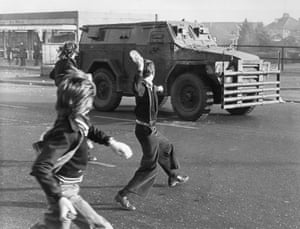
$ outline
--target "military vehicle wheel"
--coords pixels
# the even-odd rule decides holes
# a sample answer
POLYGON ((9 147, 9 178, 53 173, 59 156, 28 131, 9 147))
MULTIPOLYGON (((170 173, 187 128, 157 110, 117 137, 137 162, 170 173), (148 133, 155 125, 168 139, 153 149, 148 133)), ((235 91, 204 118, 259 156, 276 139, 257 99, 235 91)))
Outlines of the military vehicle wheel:
POLYGON ((94 72, 94 82, 96 86, 96 94, 94 102, 94 106, 97 110, 102 111, 112 111, 118 107, 121 101, 122 95, 116 91, 116 82, 112 72, 106 69, 99 69, 94 72))
POLYGON ((243 107, 239 108, 227 109, 225 110, 228 111, 230 114, 235 115, 244 115, 249 113, 252 112, 255 107, 256 106, 251 106, 249 107, 243 107))
POLYGON ((201 116, 210 112, 210 107, 213 103, 213 94, 211 90, 203 81, 200 77, 194 74, 190 73, 186 73, 181 75, 177 78, 172 86, 171 91, 171 103, 175 112, 176 112, 178 116, 184 120, 191 121, 195 121, 201 116))

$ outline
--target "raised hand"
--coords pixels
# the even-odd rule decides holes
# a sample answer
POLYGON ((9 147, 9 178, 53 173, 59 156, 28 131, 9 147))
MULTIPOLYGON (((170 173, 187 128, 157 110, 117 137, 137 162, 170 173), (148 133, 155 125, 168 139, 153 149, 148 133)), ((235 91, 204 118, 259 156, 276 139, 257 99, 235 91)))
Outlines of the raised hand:
POLYGON ((143 71, 144 67, 144 60, 142 56, 135 50, 131 50, 129 54, 131 58, 132 61, 136 64, 137 64, 138 68, 138 70, 143 71))

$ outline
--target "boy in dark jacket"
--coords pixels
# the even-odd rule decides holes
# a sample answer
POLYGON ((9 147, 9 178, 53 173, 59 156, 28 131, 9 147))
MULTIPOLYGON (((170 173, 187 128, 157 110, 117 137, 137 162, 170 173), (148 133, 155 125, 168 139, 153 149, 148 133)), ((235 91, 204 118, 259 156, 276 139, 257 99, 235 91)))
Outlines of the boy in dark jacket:
MULTIPOLYGON (((78 67, 75 58, 77 55, 78 49, 77 44, 71 41, 67 42, 65 42, 63 46, 60 49, 59 59, 56 63, 54 68, 53 69, 50 73, 50 78, 54 80, 55 81, 55 85, 58 87, 61 82, 68 77, 70 72, 78 70, 78 67)), ((97 161, 96 157, 89 154, 87 159, 91 162, 97 161)), ((92 80, 91 75, 89 74, 85 74, 85 77, 91 80, 92 80)), ((92 146, 92 143, 88 145, 92 146)))
POLYGON ((60 59, 56 62, 55 66, 50 73, 50 78, 54 80, 56 86, 60 86, 59 85, 67 74, 72 70, 74 69, 78 69, 78 66, 75 59, 76 56, 78 51, 77 44, 73 42, 67 42, 60 48, 59 53, 60 51, 58 58, 60 59))
POLYGON ((127 158, 131 157, 132 153, 129 147, 125 144, 117 141, 92 125, 87 115, 91 108, 95 94, 95 86, 92 81, 88 80, 83 72, 79 71, 73 71, 66 79, 60 83, 57 92, 57 100, 56 104, 57 118, 52 128, 45 133, 41 140, 33 144, 34 148, 38 154, 37 158, 33 165, 31 175, 35 176, 41 186, 47 197, 49 208, 45 215, 43 224, 37 224, 31 228, 39 228, 58 229, 60 228, 69 229, 72 221, 80 228, 107 228, 111 229, 112 225, 103 217, 98 214, 79 194, 79 185, 83 178, 84 172, 86 170, 88 159, 88 150, 87 139, 108 146, 119 155, 127 158))
POLYGON ((163 92, 163 86, 154 86, 153 82, 155 71, 154 63, 150 60, 144 60, 137 51, 134 50, 130 52, 130 56, 137 65, 138 71, 135 77, 133 88, 135 94, 136 104, 135 110, 136 120, 135 134, 142 147, 143 153, 140 166, 128 184, 116 195, 115 199, 124 209, 131 210, 136 210, 135 206, 130 203, 128 199, 128 194, 133 193, 142 196, 146 196, 154 182, 157 174, 157 165, 159 164, 167 174, 169 187, 173 187, 181 183, 185 183, 189 178, 188 176, 179 174, 176 170, 179 168, 179 164, 175 156, 174 148, 167 138, 162 135, 156 128, 156 124, 158 109, 158 102, 157 93, 163 92))

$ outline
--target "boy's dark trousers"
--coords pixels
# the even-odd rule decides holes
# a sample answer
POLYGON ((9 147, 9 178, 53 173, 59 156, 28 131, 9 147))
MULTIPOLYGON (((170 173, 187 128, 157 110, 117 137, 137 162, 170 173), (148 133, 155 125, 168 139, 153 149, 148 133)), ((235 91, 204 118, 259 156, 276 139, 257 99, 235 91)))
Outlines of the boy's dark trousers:
POLYGON ((140 166, 135 173, 133 177, 129 182, 119 193, 121 196, 125 196, 129 193, 134 193, 141 196, 146 196, 154 182, 157 174, 157 164, 159 164, 168 176, 175 176, 176 174, 174 170, 179 168, 179 164, 176 159, 174 150, 172 145, 167 138, 162 135, 156 128, 155 126, 151 127, 146 126, 137 124, 135 130, 135 134, 142 147, 143 154, 140 166))

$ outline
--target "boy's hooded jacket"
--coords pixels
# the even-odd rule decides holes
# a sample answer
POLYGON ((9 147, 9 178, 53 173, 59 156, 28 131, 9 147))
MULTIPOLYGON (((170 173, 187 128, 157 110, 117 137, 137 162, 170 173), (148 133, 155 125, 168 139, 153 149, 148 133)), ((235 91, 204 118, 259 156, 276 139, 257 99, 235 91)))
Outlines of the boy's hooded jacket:
POLYGON ((83 173, 86 168, 88 160, 88 151, 89 149, 87 139, 89 139, 100 144, 109 145, 109 141, 110 137, 100 130, 91 125, 84 117, 77 117, 74 119, 67 117, 58 117, 53 127, 44 135, 42 140, 33 144, 34 149, 38 152, 37 158, 32 167, 31 175, 35 176, 47 196, 51 197, 58 201, 61 196, 61 189, 59 183, 61 181, 65 183, 67 182, 71 183, 80 182, 82 181, 83 173))

